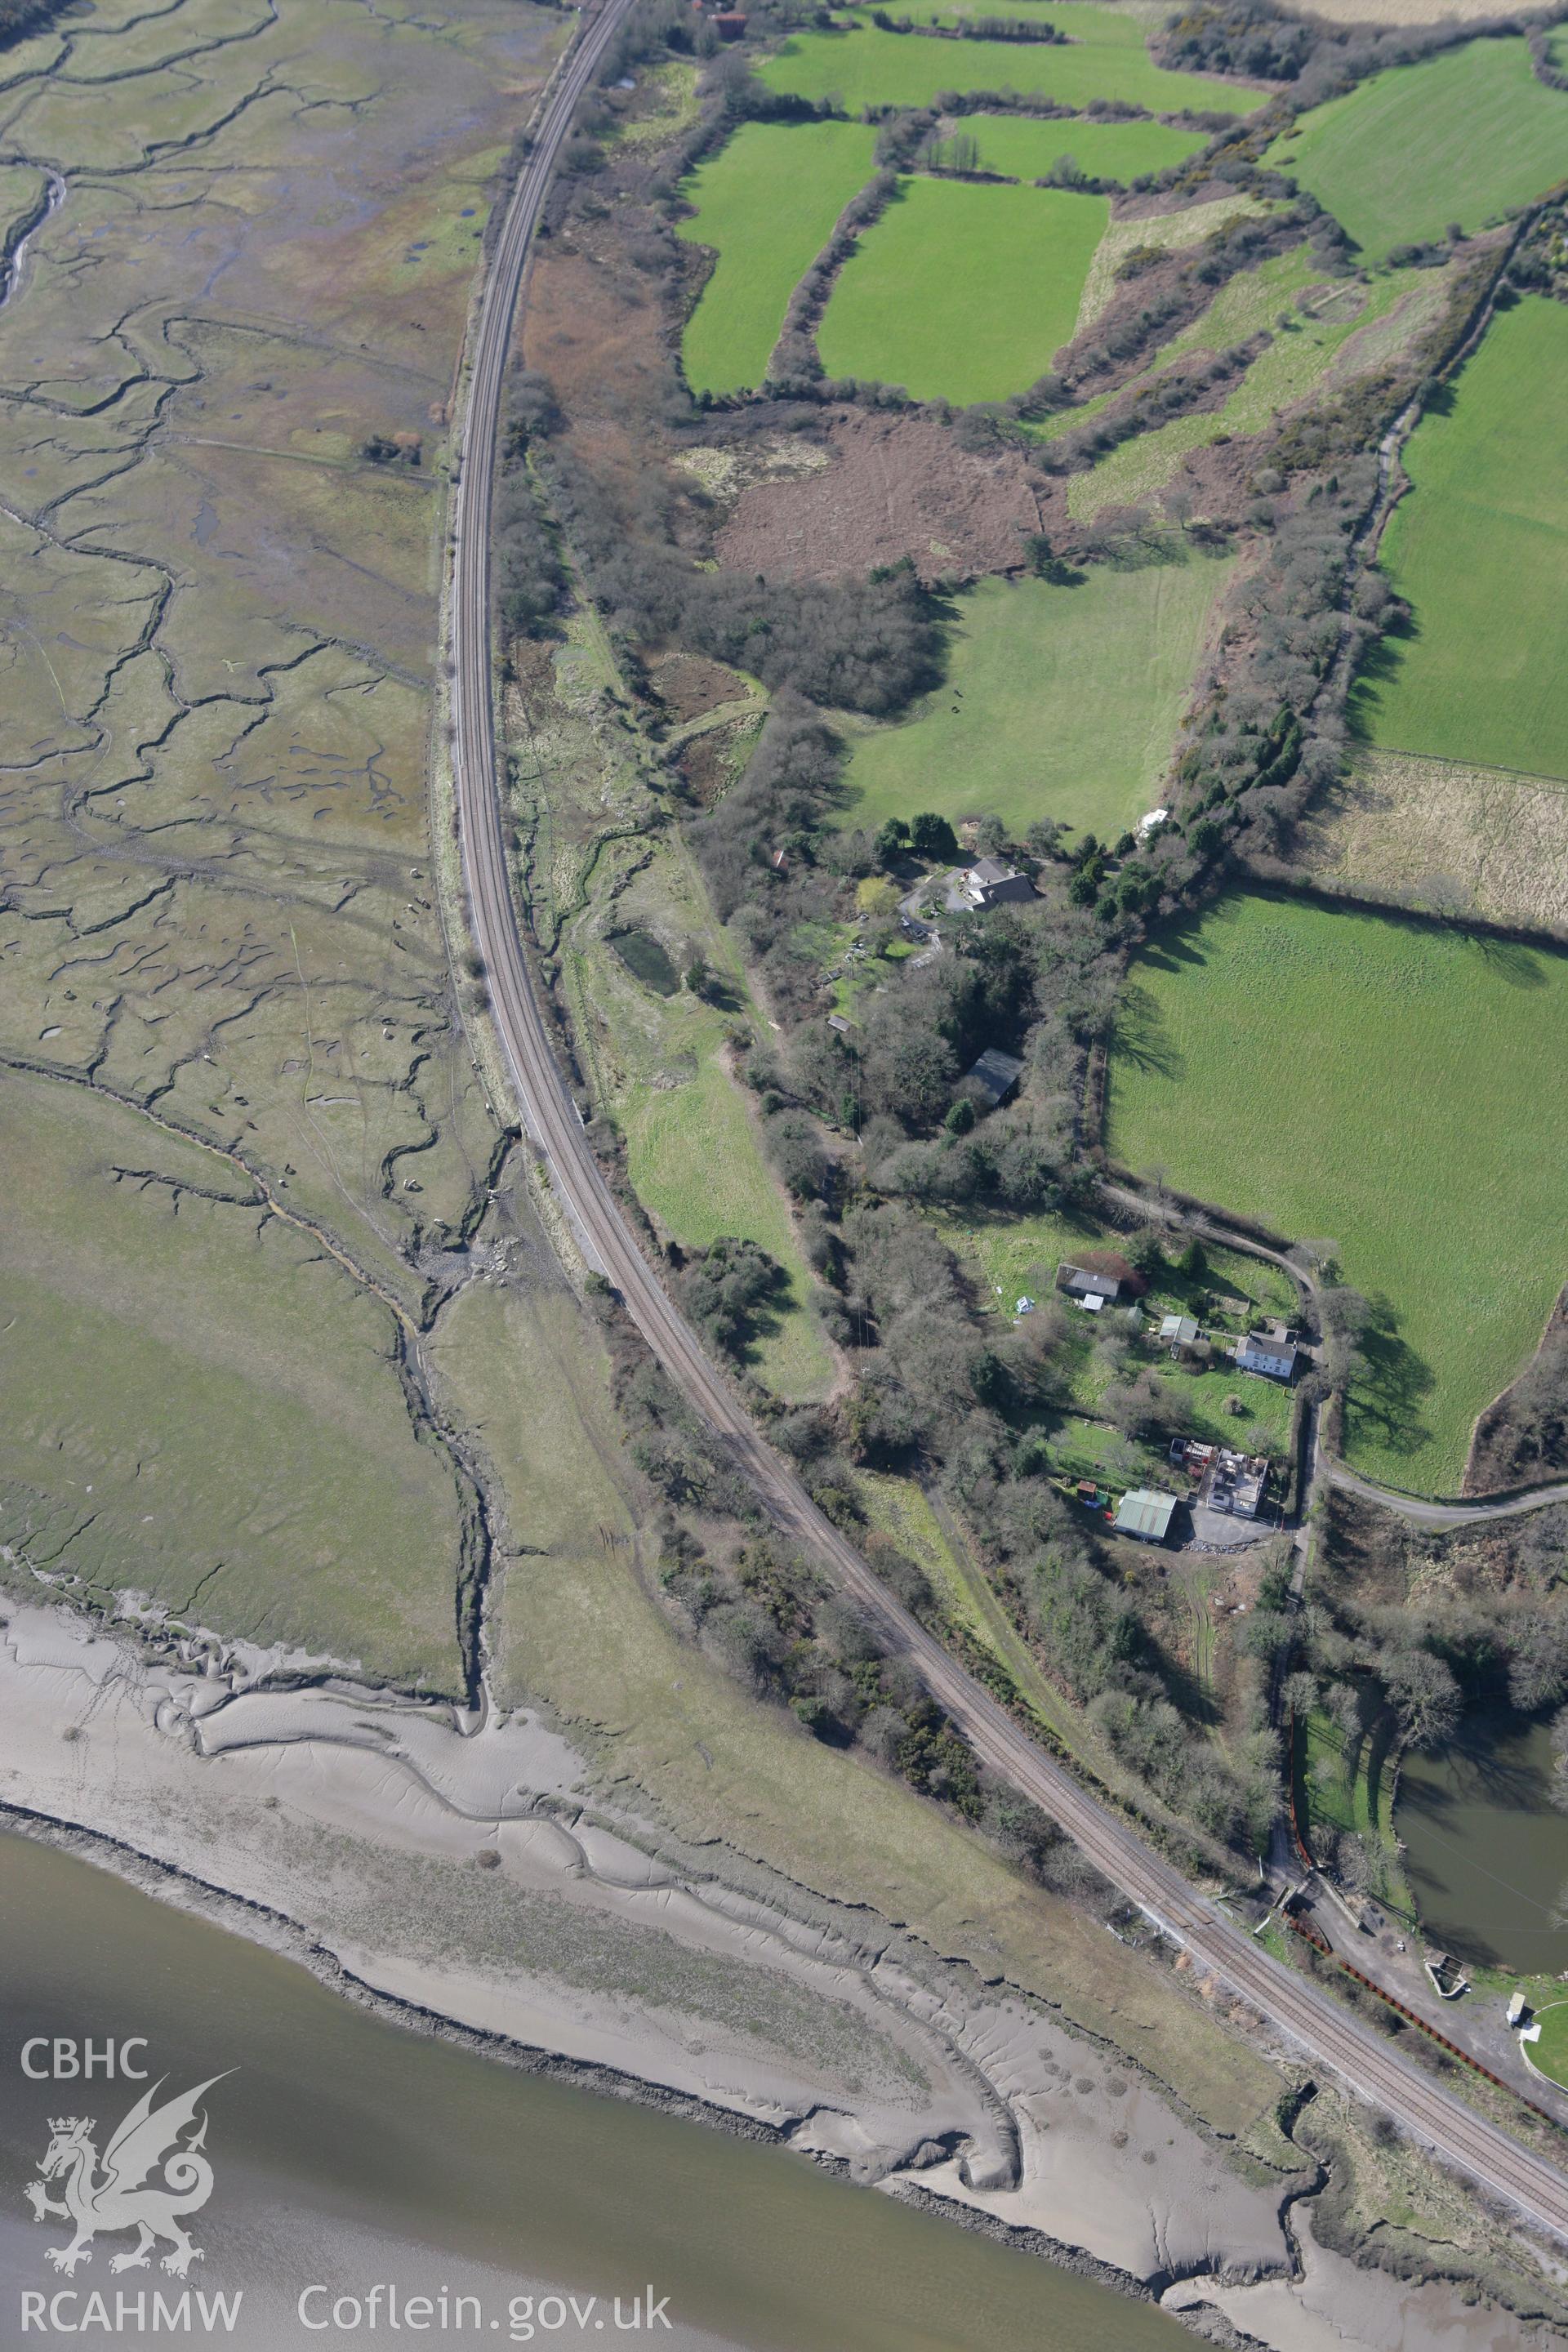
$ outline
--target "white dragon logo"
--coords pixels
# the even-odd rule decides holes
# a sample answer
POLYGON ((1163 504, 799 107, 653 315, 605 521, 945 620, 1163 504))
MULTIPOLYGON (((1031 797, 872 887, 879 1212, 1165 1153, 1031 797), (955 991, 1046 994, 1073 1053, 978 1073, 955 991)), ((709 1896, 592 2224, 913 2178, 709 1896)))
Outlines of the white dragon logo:
POLYGON ((201 2112, 198 2130, 183 2147, 178 2136, 197 2118, 202 2097, 221 2074, 153 2109, 153 2101, 166 2077, 153 2084, 125 2116, 105 2149, 100 2175, 92 2117, 50 2118, 51 2139, 40 2165, 41 2177, 25 2189, 37 2221, 55 2216, 75 2224, 71 2243, 46 2250, 56 2269, 73 2275, 79 2263, 91 2261, 90 2241, 99 2232, 140 2231, 137 2247, 110 2259, 113 2273, 146 2266, 155 2242, 167 2240, 173 2250, 162 2262, 163 2270, 182 2277, 205 2252, 193 2244, 179 2218, 205 2206, 214 2185, 213 2167, 203 2153, 207 2118, 201 2112), (63 2202, 47 2196, 46 2183, 64 2177, 63 2202), (151 2184, 148 2175, 161 2169, 162 2179, 151 2184))

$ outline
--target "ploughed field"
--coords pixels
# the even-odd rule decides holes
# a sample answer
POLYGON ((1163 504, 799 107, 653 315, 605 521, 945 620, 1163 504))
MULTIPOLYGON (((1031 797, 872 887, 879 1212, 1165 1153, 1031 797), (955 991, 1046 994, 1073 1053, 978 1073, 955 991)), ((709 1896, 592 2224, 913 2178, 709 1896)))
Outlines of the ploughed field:
POLYGON ((1568 580, 1568 308, 1531 296, 1499 314, 1446 400, 1425 415, 1402 453, 1413 487, 1394 511, 1382 547, 1383 569, 1414 612, 1411 630, 1380 641, 1357 687, 1356 709, 1362 730, 1377 747, 1568 779, 1568 673, 1562 657, 1562 615, 1568 580))
POLYGON ((726 394, 761 384, 795 286, 826 243, 844 207, 872 173, 876 133, 864 125, 827 121, 803 125, 748 123, 685 182, 684 193, 697 210, 678 230, 683 239, 715 249, 718 260, 684 331, 682 355, 687 379, 695 393, 726 394))
POLYGON ((817 340, 829 377, 857 377, 901 385, 919 399, 946 398, 959 404, 1005 398, 1047 372, 1058 349, 1071 339, 1087 272, 1110 216, 1105 195, 918 177, 904 180, 893 203, 862 236, 834 286, 817 340))
POLYGON ((1019 835, 1037 817, 1112 838, 1139 821, 1156 796, 1216 598, 1230 574, 1228 562, 1173 543, 1174 561, 1130 571, 1098 564, 1071 587, 1033 580, 984 583, 958 600, 945 681, 902 723, 859 730, 847 772, 847 821, 875 828, 886 819, 932 810, 954 821, 989 812, 1019 835))
POLYGON ((1538 195, 1568 173, 1568 93, 1549 89, 1535 77, 1523 37, 1476 40, 1415 65, 1392 68, 1308 113, 1266 152, 1264 164, 1291 175, 1336 218, 1372 261, 1403 244, 1441 239, 1449 222, 1470 233, 1538 195))
POLYGON ((1107 1140, 1116 1160, 1297 1238, 1332 1238, 1344 1279, 1377 1305, 1378 1321, 1363 1344, 1368 1368, 1351 1386, 1345 1450, 1357 1468, 1413 1492, 1458 1492, 1475 1417, 1515 1377, 1538 1341, 1568 1266, 1568 957, 1550 950, 1475 939, 1444 928, 1265 895, 1229 894, 1203 917, 1172 927, 1134 965, 1111 1059, 1107 1140))

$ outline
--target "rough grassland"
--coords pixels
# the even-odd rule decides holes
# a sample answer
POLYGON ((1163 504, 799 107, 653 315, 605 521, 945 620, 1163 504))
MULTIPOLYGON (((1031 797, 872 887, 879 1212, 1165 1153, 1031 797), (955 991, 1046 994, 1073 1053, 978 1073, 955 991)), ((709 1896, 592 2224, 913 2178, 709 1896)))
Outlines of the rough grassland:
POLYGON ((1568 565, 1568 308, 1531 297, 1500 316, 1453 390, 1449 410, 1425 416, 1403 454, 1414 487, 1394 510, 1383 543, 1382 561, 1395 588, 1414 608, 1414 633, 1383 640, 1363 676, 1355 703, 1361 729, 1379 746, 1568 778, 1568 667, 1562 659, 1561 629, 1568 565))
POLYGON ((1023 181, 1046 175, 1064 155, 1070 155, 1085 175, 1121 183, 1177 164, 1205 143, 1205 134, 1152 121, 1104 122, 1058 120, 1035 121, 1024 116, 971 115, 960 121, 959 130, 978 139, 980 168, 1023 181))
POLYGON ((1108 1141, 1117 1159, 1298 1237, 1333 1237, 1346 1280, 1387 1308, 1367 1345, 1369 1371, 1352 1389, 1346 1450, 1359 1468, 1415 1492, 1458 1491, 1474 1420, 1533 1350, 1568 1268, 1568 959, 1555 952, 1475 940, 1436 927, 1268 896, 1228 895, 1205 919, 1171 930, 1135 967, 1112 1059, 1108 1141))
POLYGON ((797 126, 751 122, 683 183, 682 193, 696 207, 696 217, 679 223, 680 237, 718 251, 716 266, 684 331, 681 357, 692 391, 724 394, 761 384, 795 285, 826 243, 842 209, 872 173, 876 133, 863 125, 830 121, 797 126))
POLYGON ((1472 233, 1495 216, 1543 193, 1568 172, 1568 94, 1552 90, 1535 79, 1523 38, 1478 40, 1411 67, 1393 68, 1312 111, 1266 152, 1264 165, 1289 173, 1334 215, 1370 259, 1380 258, 1402 243, 1439 238, 1449 221, 1472 233))
POLYGON ((628 1172, 639 1198, 669 1234, 688 1248, 705 1248, 722 1235, 740 1235, 753 1241, 788 1271, 794 1307, 783 1316, 778 1330, 759 1346, 757 1370, 768 1387, 793 1402, 823 1396, 832 1382, 833 1360, 816 1317, 804 1309, 810 1281, 781 1192, 763 1163, 743 1094, 708 1040, 706 1056, 689 1083, 667 1088, 637 1087, 616 1112, 626 1136, 628 1172))
MULTIPOLYGON (((850 113, 869 103, 923 107, 943 89, 1040 92, 1074 108, 1098 98, 1121 100, 1159 112, 1207 108, 1246 114, 1263 96, 1247 85, 1162 69, 1153 64, 1140 41, 1129 42, 1121 29, 1126 19, 1115 19, 1118 37, 1080 38, 1067 46, 971 40, 953 42, 920 35, 899 36, 865 24, 847 32, 815 30, 792 37, 777 56, 762 63, 758 76, 769 88, 817 100, 835 95, 850 113)), ((1086 8, 1079 12, 1087 19, 1100 14, 1086 8)))
POLYGON ((658 821, 641 738, 620 724, 624 690, 606 634, 590 611, 578 612, 555 646, 522 642, 513 651, 519 677, 508 702, 508 738, 518 815, 529 845, 521 880, 538 937, 562 944, 562 987, 577 1054, 598 1106, 626 1137, 629 1172, 639 1197, 673 1239, 697 1248, 725 1234, 752 1238, 787 1270, 792 1288, 777 1328, 759 1340, 754 1368, 763 1382, 792 1400, 825 1395, 833 1380, 833 1357, 809 1301, 811 1285, 779 1183, 765 1162, 742 1089, 725 1066, 721 1049, 736 1011, 750 1006, 745 974, 679 833, 658 821), (631 931, 653 940, 680 974, 699 954, 721 980, 727 1003, 708 1003, 683 987, 665 997, 637 982, 610 935, 631 931))
MULTIPOLYGON (((1145 501, 1173 481, 1188 452, 1209 446, 1223 434, 1237 437, 1260 433, 1283 411, 1306 398, 1331 373, 1342 377, 1387 363, 1389 335, 1381 331, 1398 305, 1405 306, 1393 335, 1411 338, 1443 303, 1447 272, 1403 270, 1375 280, 1358 316, 1335 315, 1331 302, 1313 308, 1326 289, 1315 285, 1304 309, 1299 301, 1315 278, 1310 256, 1296 249, 1230 281, 1200 320, 1171 342, 1150 374, 1155 377, 1177 355, 1194 349, 1219 352, 1265 330, 1272 337, 1217 408, 1177 416, 1163 426, 1125 442, 1068 484, 1068 513, 1087 520, 1108 505, 1145 501)), ((1060 423, 1070 425, 1074 415, 1068 411, 1060 423)))
POLYGON ((1077 588, 1036 582, 983 583, 963 599, 952 643, 948 680, 907 723, 859 731, 848 773, 850 821, 877 827, 887 816, 931 809, 956 819, 992 812, 1020 832, 1036 817, 1051 816, 1070 827, 1114 836, 1147 811, 1164 770, 1185 694, 1198 664, 1211 607, 1229 575, 1226 563, 1194 553, 1187 562, 1128 572, 1096 566, 1077 588))
POLYGON ((458 1507, 451 1469, 437 1446, 417 1442, 393 1362, 393 1317, 307 1235, 262 1213, 240 1172, 85 1089, 6 1072, 0 1079, 0 1160, 6 1206, 0 1234, 6 1333, 0 1359, 0 1465, 5 1542, 34 1567, 69 1576, 103 1599, 133 1588, 201 1623, 362 1661, 374 1673, 454 1687, 458 1507))
POLYGON ((1320 0, 1313 13, 1333 23, 1359 26, 1425 26, 1437 21, 1481 21, 1497 15, 1495 0, 1320 0))
MULTIPOLYGON (((1088 276, 1075 331, 1081 335, 1104 310, 1119 289, 1116 270, 1129 253, 1142 246, 1158 245, 1169 250, 1187 249, 1234 218, 1266 216, 1271 206, 1256 199, 1238 195, 1219 198, 1168 215, 1113 221, 1106 232, 1088 276)), ((1070 131, 1078 126, 1060 126, 1070 131)))
POLYGON ((763 1863, 834 1898, 868 1905, 991 1977, 999 1969, 1149 2067, 1220 2130, 1278 2147, 1265 2117, 1278 2094, 1278 2076, 1258 2056, 1106 1935, 1091 1916, 1029 1885, 980 1842, 862 1757, 818 1743, 783 1709, 760 1704, 678 1635, 643 1583, 651 1563, 639 1557, 637 1506, 623 1484, 620 1446, 600 1359, 562 1323, 571 1301, 468 1292, 461 1301, 463 1360, 488 1397, 482 1440, 507 1492, 514 1530, 524 1543, 533 1524, 551 1531, 508 1570, 496 1622, 498 1689, 504 1704, 540 1702, 601 1736, 605 1769, 627 1774, 685 1838, 740 1841, 763 1863), (535 1399, 570 1382, 570 1419, 537 1444, 535 1399), (571 1530, 588 1523, 620 1535, 619 1546, 584 1552, 571 1530))
POLYGON ((829 377, 853 376, 902 385, 920 399, 945 398, 958 404, 1004 398, 1035 382, 1070 337, 1088 269, 1109 217, 1108 197, 1077 193, 915 177, 902 182, 900 195, 863 236, 834 288, 817 340, 829 377))
POLYGON ((1568 926, 1568 788, 1501 771, 1401 753, 1362 751, 1346 776, 1321 796, 1297 831, 1291 856, 1347 887, 1397 891, 1436 912, 1460 909, 1502 924, 1568 926))

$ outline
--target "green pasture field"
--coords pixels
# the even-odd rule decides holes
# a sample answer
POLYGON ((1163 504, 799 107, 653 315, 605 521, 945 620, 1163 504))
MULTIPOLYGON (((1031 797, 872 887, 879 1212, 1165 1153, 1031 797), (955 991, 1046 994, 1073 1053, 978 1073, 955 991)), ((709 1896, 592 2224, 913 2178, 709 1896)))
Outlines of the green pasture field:
MULTIPOLYGON (((1307 397, 1345 352, 1347 370, 1354 367, 1351 339, 1387 319, 1397 304, 1405 304, 1411 333, 1441 301, 1445 289, 1441 273, 1402 269, 1373 281, 1363 308, 1354 316, 1328 299, 1321 310, 1298 307, 1298 298, 1318 278, 1309 255, 1298 247, 1230 280, 1204 315, 1166 347, 1145 380, 1152 380, 1184 352, 1226 350, 1266 330, 1273 339, 1239 378, 1219 408, 1184 415, 1125 442, 1068 483, 1068 509, 1075 520, 1089 520, 1107 505, 1137 503, 1151 499, 1174 478, 1185 455, 1226 435, 1242 436, 1262 432, 1279 413, 1307 397)), ((1366 364, 1381 364, 1387 353, 1373 343, 1366 364)), ((1075 422, 1070 410, 1056 422, 1062 430, 1075 422)))
POLYGON ((1531 2063, 1552 2081, 1568 2087, 1568 2001, 1559 1998, 1536 2012, 1540 2032, 1538 2039, 1526 2045, 1531 2063))
POLYGON ((1263 894, 1230 893, 1202 917, 1171 928, 1134 965, 1111 1060, 1107 1141, 1115 1159, 1297 1238, 1332 1237, 1344 1279, 1373 1301, 1378 1321, 1363 1343, 1368 1369, 1351 1387, 1345 1451, 1362 1471, 1417 1494, 1458 1492, 1475 1417, 1513 1379, 1534 1348, 1568 1269, 1568 956, 1420 923, 1263 894))
POLYGON ((1105 195, 917 177, 902 180, 897 199, 866 234, 838 276, 819 330, 817 345, 828 377, 853 376, 902 385, 919 399, 944 398, 959 404, 1002 398, 1025 389, 1047 370, 1058 349, 1070 339, 1089 266, 1110 217, 1105 195))
POLYGON ((1076 11, 1084 33, 1067 46, 978 40, 949 41, 918 34, 900 36, 863 23, 847 31, 814 30, 792 36, 779 53, 758 67, 759 78, 772 89, 818 100, 833 96, 851 114, 868 103, 924 107, 942 90, 1037 91, 1075 109, 1096 98, 1120 100, 1158 112, 1215 109, 1245 115, 1264 95, 1247 85, 1162 69, 1149 57, 1137 28, 1129 39, 1126 18, 1101 10, 1084 5, 1076 11))
MULTIPOLYGON (((997 0, 910 0, 907 5, 900 0, 896 14, 918 24, 950 24, 967 17, 1002 13, 1022 19, 1047 22, 1078 44, 1144 51, 1148 19, 1137 10, 1120 7, 1110 0, 1010 0, 1005 12, 998 10, 997 0)), ((846 12, 868 21, 870 9, 863 7, 846 12)))
POLYGON ((761 384, 794 289, 826 242, 842 210, 872 173, 876 133, 862 124, 827 121, 799 125, 750 122, 682 184, 682 193, 696 207, 696 216, 680 222, 678 233, 685 241, 715 248, 719 258, 684 331, 681 354, 688 381, 694 393, 726 394, 761 384))
POLYGON ((1394 68, 1306 114, 1264 153, 1264 166, 1289 173, 1337 219, 1369 259, 1380 259, 1400 244, 1439 239, 1451 221, 1468 233, 1541 194, 1568 173, 1568 96, 1537 80, 1522 37, 1471 41, 1415 65, 1394 68))
POLYGON ((404 1683, 458 1688, 454 1624, 460 1517, 451 1467, 437 1445, 418 1441, 398 1381, 392 1313, 304 1232, 258 1212, 254 1189, 222 1156, 180 1141, 141 1116, 84 1088, 8 1073, 0 1082, 0 1168, 7 1210, 0 1227, 7 1343, 0 1355, 0 1474, 4 1539, 25 1562, 79 1580, 79 1591, 105 1601, 129 1588, 223 1633, 329 1653, 404 1683))
POLYGON ((759 1347, 757 1369, 765 1384, 790 1402, 821 1398, 831 1384, 834 1365, 821 1328, 805 1303, 810 1286, 797 1240, 777 1183, 764 1165, 743 1092, 711 1050, 689 1084, 669 1087, 637 1087, 616 1106, 616 1116, 626 1137, 628 1173, 638 1197, 684 1247, 705 1248, 722 1235, 750 1238, 787 1270, 794 1296, 775 1331, 759 1347))
POLYGON ((1063 156, 1069 155, 1087 176, 1123 184, 1183 162, 1205 143, 1207 134, 1152 121, 1099 122, 1082 120, 1038 119, 1026 116, 976 114, 962 119, 960 131, 977 139, 980 169, 1024 181, 1047 175, 1063 156))
POLYGON ((992 812, 1020 835, 1037 816, 1113 838, 1152 806, 1216 598, 1229 578, 1228 562, 1192 550, 1185 560, 1133 570, 1093 566, 1079 586, 986 581, 962 598, 951 644, 947 680, 908 721, 886 727, 846 722, 854 746, 848 771, 847 822, 877 827, 888 817, 932 810, 954 821, 992 812))
POLYGON ((1561 632, 1568 573, 1568 308, 1531 296, 1498 316, 1441 408, 1427 412, 1402 454, 1414 488, 1395 509, 1382 543, 1381 562, 1393 584, 1414 609, 1413 634, 1382 639, 1359 680, 1353 707, 1360 730, 1377 746, 1568 779, 1568 668, 1562 658, 1561 632))

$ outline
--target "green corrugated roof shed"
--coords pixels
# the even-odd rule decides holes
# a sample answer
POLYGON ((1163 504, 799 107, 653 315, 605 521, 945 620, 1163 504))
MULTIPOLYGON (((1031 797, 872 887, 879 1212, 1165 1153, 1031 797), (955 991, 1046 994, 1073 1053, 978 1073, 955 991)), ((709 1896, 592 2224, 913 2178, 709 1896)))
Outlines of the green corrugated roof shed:
POLYGON ((1178 1498, 1152 1490, 1140 1489, 1128 1492, 1119 1507, 1114 1523, 1115 1531, 1154 1541, 1164 1540, 1178 1498))

